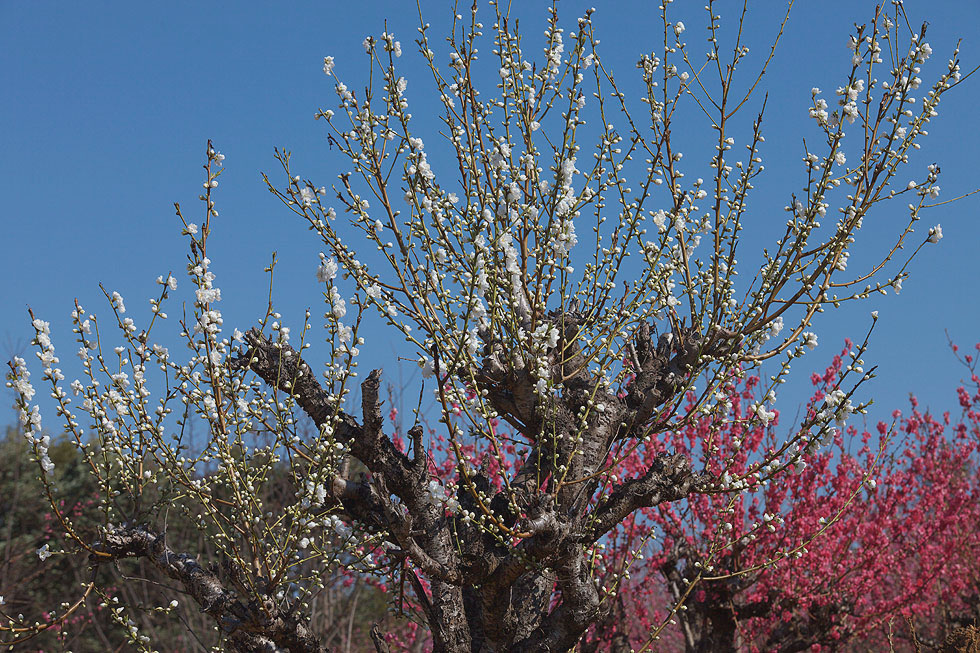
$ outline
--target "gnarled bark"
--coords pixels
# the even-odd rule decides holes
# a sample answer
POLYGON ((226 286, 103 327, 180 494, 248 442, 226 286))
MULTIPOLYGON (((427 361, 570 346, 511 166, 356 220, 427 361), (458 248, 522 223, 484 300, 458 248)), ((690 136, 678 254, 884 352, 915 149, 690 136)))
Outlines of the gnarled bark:
POLYGON ((586 549, 636 509, 683 498, 703 482, 681 455, 661 455, 641 477, 624 480, 597 506, 591 502, 598 485, 598 472, 613 441, 643 427, 659 406, 673 397, 707 346, 691 329, 674 340, 662 337, 655 347, 647 329, 637 335, 637 381, 623 400, 600 388, 598 398, 606 404, 606 411, 592 411, 582 442, 574 449, 578 409, 595 394, 595 381, 582 361, 575 342, 580 317, 574 314, 551 314, 547 318, 560 327, 563 344, 550 361, 564 388, 560 395, 543 400, 535 394, 529 371, 505 365, 501 349, 489 342, 477 380, 494 408, 536 442, 512 481, 513 497, 495 494, 484 469, 469 473, 460 498, 464 509, 478 509, 472 493, 479 492, 508 527, 524 534, 516 547, 506 547, 469 520, 447 514, 427 498, 429 478, 419 433, 412 432, 415 456, 404 455, 383 432, 378 394, 381 372, 375 369, 362 384, 362 423, 332 405, 310 369, 290 345, 271 342, 255 329, 245 335, 249 350, 231 366, 250 369, 270 385, 290 394, 318 427, 333 422, 335 435, 372 472, 368 480, 333 479, 334 495, 349 519, 380 530, 394 547, 393 554, 407 560, 430 581, 430 593, 425 593, 414 571, 408 575, 428 621, 436 651, 567 651, 607 612, 600 589, 589 575, 586 549), (572 460, 571 477, 584 479, 553 493, 538 481, 556 473, 552 460, 572 460), (550 607, 555 587, 561 596, 555 608, 550 607), (512 499, 523 516, 513 514, 512 499))

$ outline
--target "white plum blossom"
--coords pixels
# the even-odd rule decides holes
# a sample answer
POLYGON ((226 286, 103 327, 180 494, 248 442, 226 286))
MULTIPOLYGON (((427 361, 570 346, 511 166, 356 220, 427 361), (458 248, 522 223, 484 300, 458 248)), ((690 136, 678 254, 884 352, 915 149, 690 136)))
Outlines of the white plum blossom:
POLYGON ((451 494, 448 488, 444 488, 439 481, 434 479, 429 481, 427 488, 427 497, 430 503, 434 505, 442 505, 452 513, 458 512, 460 508, 460 504, 451 494))
POLYGON ((221 293, 220 288, 212 288, 198 288, 195 292, 197 299, 200 304, 206 304, 215 303, 221 300, 221 293))
POLYGON ((335 64, 334 57, 330 56, 325 56, 323 62, 323 72, 328 76, 332 76, 335 64))
POLYGON ((810 108, 809 113, 810 117, 814 118, 818 123, 822 125, 827 123, 829 116, 827 109, 829 104, 822 98, 816 98, 814 104, 814 106, 810 108))
POLYGON ((767 410, 763 405, 759 404, 754 404, 753 409, 757 416, 761 419, 764 424, 768 424, 771 420, 775 418, 776 414, 775 410, 767 410))
POLYGON ((30 373, 23 358, 15 356, 13 360, 15 371, 11 376, 13 377, 7 385, 15 390, 25 401, 29 401, 35 396, 35 390, 29 380, 30 373))
POLYGON ((778 316, 780 317, 775 318, 770 325, 770 329, 772 337, 776 336, 781 332, 784 327, 784 322, 782 316, 778 316))
POLYGON ((928 239, 927 239, 929 243, 937 243, 943 238, 943 234, 942 229, 940 224, 938 224, 933 227, 929 229, 928 235, 928 239))
POLYGON ((385 32, 380 36, 385 45, 385 51, 390 52, 397 58, 401 56, 402 50, 400 42, 394 39, 394 35, 385 32))
POLYGON ((311 479, 307 479, 302 490, 302 505, 305 507, 318 507, 323 505, 326 500, 327 494, 327 490, 323 483, 318 483, 311 479))
POLYGON ((125 314, 126 310, 124 303, 123 298, 118 292, 112 292, 112 304, 117 311, 121 314, 125 314))
POLYGON ((844 424, 850 415, 856 410, 850 400, 846 398, 846 392, 838 388, 827 394, 824 400, 827 407, 818 416, 822 418, 827 418, 832 415, 838 425, 844 424))
POLYGON ((808 348, 808 349, 813 350, 817 347, 818 341, 817 335, 812 332, 804 332, 802 335, 802 344, 808 348))
POLYGON ((177 279, 172 275, 168 274, 168 278, 164 281, 170 290, 177 290, 177 279))
POLYGON ((560 222, 559 230, 555 240, 555 250, 558 255, 563 256, 568 255, 578 242, 578 239, 575 232, 575 225, 573 220, 567 219, 560 222))
POLYGON ((316 198, 316 194, 310 187, 304 186, 299 191, 301 202, 304 206, 308 207, 312 205, 316 198))
POLYGON ((335 278, 338 270, 338 264, 334 258, 327 258, 325 254, 320 253, 321 263, 316 272, 316 277, 319 282, 324 283, 331 281, 335 278))

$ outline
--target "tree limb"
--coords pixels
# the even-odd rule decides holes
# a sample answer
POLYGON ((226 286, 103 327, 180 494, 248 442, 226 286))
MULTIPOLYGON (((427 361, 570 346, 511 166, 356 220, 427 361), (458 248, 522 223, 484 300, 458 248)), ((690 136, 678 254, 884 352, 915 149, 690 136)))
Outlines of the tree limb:
MULTIPOLYGON (((165 536, 151 531, 141 524, 106 528, 102 540, 92 547, 97 551, 109 554, 112 560, 131 558, 143 558, 168 577, 180 583, 201 609, 217 622, 235 651, 242 653, 266 653, 283 649, 292 653, 327 653, 305 623, 298 619, 295 612, 283 610, 273 597, 259 595, 246 603, 232 590, 226 588, 215 574, 205 569, 190 555, 173 551, 165 544, 165 536)), ((106 558, 92 556, 92 561, 97 565, 106 563, 106 558)))

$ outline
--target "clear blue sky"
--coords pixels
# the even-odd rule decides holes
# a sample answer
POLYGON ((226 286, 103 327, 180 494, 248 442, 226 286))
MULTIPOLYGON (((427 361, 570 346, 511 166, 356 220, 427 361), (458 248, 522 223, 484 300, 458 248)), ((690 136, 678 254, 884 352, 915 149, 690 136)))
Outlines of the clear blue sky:
MULTIPOLYGON (((97 284, 122 292, 135 318, 146 317, 156 277, 173 270, 184 285, 184 246, 171 205, 178 200, 195 217, 206 138, 228 157, 216 199, 221 213, 210 245, 227 328, 248 328, 265 308, 267 280, 262 271, 275 249, 280 255, 275 298, 287 324, 298 328, 307 305, 318 311, 320 290, 312 277, 321 245, 265 188, 259 172, 276 172, 273 147, 288 148, 303 175, 328 186, 345 167, 327 145, 323 124, 312 120, 316 108, 334 106, 332 86, 321 70, 324 55, 336 56, 338 72, 357 87, 363 84, 365 63, 361 40, 388 27, 404 44, 401 65, 410 81, 409 98, 419 98, 431 88, 412 45, 417 21, 414 1, 386 1, 281 3, 117 2, 62 3, 0 1, 0 125, 0 237, 4 243, 0 289, 0 345, 4 359, 26 348, 30 332, 26 307, 50 321, 69 380, 77 373, 68 317, 76 296, 88 310, 108 311, 97 284)), ((885 415, 913 390, 933 409, 955 408, 953 389, 964 373, 947 349, 945 330, 964 347, 980 340, 979 195, 931 212, 925 221, 942 223, 946 239, 922 252, 900 297, 877 298, 820 321, 821 354, 808 358, 813 367, 827 363, 845 336, 861 337, 875 308, 882 317, 868 360, 880 366, 880 377, 869 389, 885 415)), ((853 23, 868 21, 875 5, 871 0, 798 0, 766 84, 769 93, 766 164, 772 175, 760 186, 753 205, 759 212, 778 212, 802 182, 800 138, 811 129, 806 116, 811 86, 836 89, 849 59, 844 44, 853 23)), ((944 199, 978 188, 980 76, 950 94, 925 143, 915 176, 931 161, 941 162, 944 199)), ((636 56, 657 47, 655 2, 599 2, 595 22, 607 59, 621 79, 634 78, 636 56)), ((943 64, 959 36, 965 69, 980 62, 980 4, 976 0, 906 1, 911 18, 930 21, 928 38, 934 49, 931 72, 943 64)), ((749 37, 757 62, 783 11, 776 0, 751 0, 749 37)), ((399 341, 369 334, 361 369, 383 365, 394 380, 399 341)), ((521 7, 529 36, 540 39, 545 3, 525 1, 521 7)), ((450 3, 425 0, 423 9, 436 34, 444 34, 450 3)), ((693 26, 702 23, 701 1, 674 3, 676 17, 693 26)), ((585 2, 561 2, 565 28, 571 29, 585 2)), ((435 126, 420 115, 423 136, 435 143, 435 126)), ((903 214, 878 211, 878 219, 898 224, 903 214)), ((706 160, 713 152, 687 150, 687 156, 706 160)))

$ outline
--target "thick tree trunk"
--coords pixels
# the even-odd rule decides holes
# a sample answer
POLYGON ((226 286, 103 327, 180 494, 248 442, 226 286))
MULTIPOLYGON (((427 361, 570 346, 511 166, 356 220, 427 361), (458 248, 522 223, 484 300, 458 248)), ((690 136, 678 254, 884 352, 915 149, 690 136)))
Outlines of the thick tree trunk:
POLYGON ((369 479, 334 478, 332 496, 348 519, 383 533, 393 559, 412 562, 408 576, 429 626, 436 652, 568 651, 606 612, 602 590, 589 573, 588 549, 634 510, 684 498, 703 481, 682 455, 660 455, 643 475, 623 481, 596 504, 599 471, 615 440, 641 435, 660 406, 673 397, 700 356, 723 340, 707 343, 692 329, 653 342, 646 327, 638 333, 634 353, 638 374, 626 397, 618 397, 590 376, 576 345, 578 315, 557 313, 546 318, 559 328, 563 343, 551 364, 563 387, 561 394, 542 399, 535 392, 531 373, 509 364, 501 348, 488 343, 476 381, 493 407, 525 430, 524 435, 536 443, 511 481, 509 493, 497 493, 485 470, 468 470, 458 478, 460 505, 468 513, 449 514, 428 495, 429 476, 420 430, 412 429, 414 457, 402 453, 383 433, 379 395, 380 370, 373 371, 362 384, 362 424, 333 405, 305 362, 291 346, 271 342, 255 329, 246 334, 249 351, 230 365, 250 368, 270 385, 290 394, 319 427, 331 426, 335 435, 370 472, 369 479), (495 520, 496 537, 474 522, 473 516, 495 520), (602 402, 602 410, 591 410, 584 426, 581 421, 582 408, 602 402), (552 491, 558 478, 582 479, 552 491), (427 594, 415 570, 426 576, 431 591, 427 594), (557 466, 562 460, 571 462, 567 471, 557 466), (516 546, 502 544, 517 537, 516 546))

